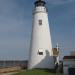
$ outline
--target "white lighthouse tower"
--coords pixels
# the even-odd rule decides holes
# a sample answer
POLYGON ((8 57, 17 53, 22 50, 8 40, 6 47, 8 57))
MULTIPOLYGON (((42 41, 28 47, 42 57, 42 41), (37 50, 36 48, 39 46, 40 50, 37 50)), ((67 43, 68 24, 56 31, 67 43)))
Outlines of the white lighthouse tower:
POLYGON ((35 3, 35 7, 33 13, 33 21, 32 30, 32 34, 30 48, 29 60, 28 69, 37 68, 42 68, 53 69, 54 67, 54 62, 52 48, 51 37, 49 27, 48 16, 48 12, 45 5, 46 4, 45 1, 41 0, 37 0, 35 3))

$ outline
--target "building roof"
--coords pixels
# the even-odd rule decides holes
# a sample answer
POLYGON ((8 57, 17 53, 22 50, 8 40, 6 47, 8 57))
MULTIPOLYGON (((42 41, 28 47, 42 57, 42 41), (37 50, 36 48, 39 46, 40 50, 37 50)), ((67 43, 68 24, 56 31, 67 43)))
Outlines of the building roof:
POLYGON ((75 59, 75 56, 64 56, 63 60, 64 58, 64 60, 67 59, 75 59))

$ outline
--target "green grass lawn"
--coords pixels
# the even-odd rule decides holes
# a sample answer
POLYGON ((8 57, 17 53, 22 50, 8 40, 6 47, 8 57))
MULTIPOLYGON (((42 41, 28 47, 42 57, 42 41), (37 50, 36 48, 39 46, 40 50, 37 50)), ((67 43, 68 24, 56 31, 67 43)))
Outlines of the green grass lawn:
POLYGON ((52 71, 48 70, 46 70, 34 69, 35 70, 30 70, 22 71, 18 73, 14 74, 15 75, 56 75, 56 73, 52 71))

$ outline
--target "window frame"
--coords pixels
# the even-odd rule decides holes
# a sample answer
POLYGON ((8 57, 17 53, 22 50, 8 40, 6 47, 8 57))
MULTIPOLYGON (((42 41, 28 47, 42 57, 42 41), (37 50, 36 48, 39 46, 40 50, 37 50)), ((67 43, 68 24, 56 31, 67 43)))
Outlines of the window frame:
POLYGON ((42 23, 42 19, 39 19, 39 24, 41 27, 42 23))
POLYGON ((39 49, 38 51, 38 55, 43 55, 43 49, 39 49))

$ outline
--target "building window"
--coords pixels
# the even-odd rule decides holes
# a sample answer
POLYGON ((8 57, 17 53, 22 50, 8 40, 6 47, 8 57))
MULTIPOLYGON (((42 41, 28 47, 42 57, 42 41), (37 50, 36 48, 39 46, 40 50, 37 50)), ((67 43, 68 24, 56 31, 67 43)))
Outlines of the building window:
POLYGON ((39 25, 42 25, 42 20, 39 20, 39 25))
POLYGON ((39 55, 43 55, 43 52, 39 52, 39 55))
POLYGON ((43 55, 43 50, 41 49, 38 50, 38 55, 43 55))

